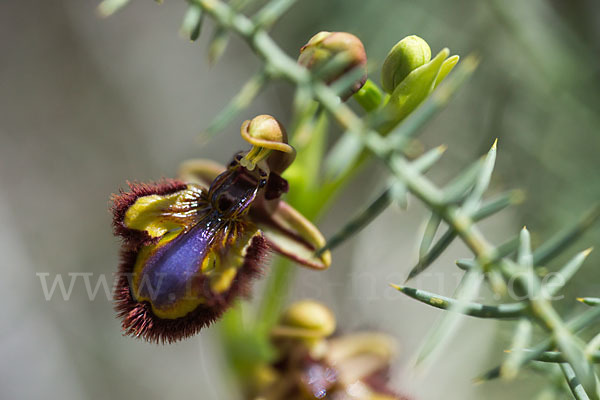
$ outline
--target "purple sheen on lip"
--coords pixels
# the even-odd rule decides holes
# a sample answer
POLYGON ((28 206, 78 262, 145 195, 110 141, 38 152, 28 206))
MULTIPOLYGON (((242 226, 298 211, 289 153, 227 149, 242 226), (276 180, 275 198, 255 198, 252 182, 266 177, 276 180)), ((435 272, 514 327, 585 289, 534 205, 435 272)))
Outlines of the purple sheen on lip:
POLYGON ((201 268, 202 263, 205 258, 219 228, 220 223, 218 219, 208 216, 203 219, 189 231, 181 234, 177 237, 160 248, 147 260, 146 264, 142 269, 138 291, 140 296, 150 300, 154 307, 161 309, 170 307, 184 296, 192 294, 196 291, 198 283, 202 281, 201 268))

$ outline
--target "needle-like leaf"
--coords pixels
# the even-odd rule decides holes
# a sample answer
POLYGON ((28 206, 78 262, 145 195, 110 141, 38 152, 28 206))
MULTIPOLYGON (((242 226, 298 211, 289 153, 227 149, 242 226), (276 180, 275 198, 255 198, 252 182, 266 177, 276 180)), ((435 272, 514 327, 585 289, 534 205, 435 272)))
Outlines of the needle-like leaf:
POLYGON ((186 13, 183 20, 180 30, 180 34, 184 37, 189 39, 192 41, 196 41, 200 34, 203 21, 205 15, 203 12, 201 7, 196 4, 190 4, 186 13))
POLYGON ((577 298, 577 300, 587 305, 592 306, 600 306, 600 298, 588 297, 584 297, 586 298, 577 298))
POLYGON ((476 210, 480 205, 482 196, 487 189, 491 180, 491 176, 495 166, 497 143, 497 139, 496 139, 484 160, 484 162, 472 192, 468 196, 462 208, 468 214, 470 214, 476 210))
POLYGON ((421 259, 425 256, 429 249, 432 243, 440 225, 442 220, 440 215, 434 211, 432 212, 430 217, 426 224, 422 240, 420 245, 419 252, 419 259, 421 259))
POLYGON ((544 295, 549 298, 553 296, 566 285, 579 269, 582 265, 587 257, 592 252, 592 247, 579 253, 568 262, 558 272, 549 274, 548 278, 543 287, 544 295))
MULTIPOLYGON (((465 303, 461 311, 466 315, 479 318, 510 319, 518 318, 523 315, 527 307, 527 303, 514 303, 495 305, 486 305, 473 302, 465 303)), ((460 309, 455 299, 432 293, 423 290, 392 284, 392 287, 412 298, 421 302, 440 309, 447 310, 451 308, 460 309)))
POLYGON ((524 227, 521 231, 519 237, 519 243, 518 254, 517 259, 519 264, 523 267, 529 270, 533 268, 533 257, 531 247, 531 239, 529 231, 524 227))

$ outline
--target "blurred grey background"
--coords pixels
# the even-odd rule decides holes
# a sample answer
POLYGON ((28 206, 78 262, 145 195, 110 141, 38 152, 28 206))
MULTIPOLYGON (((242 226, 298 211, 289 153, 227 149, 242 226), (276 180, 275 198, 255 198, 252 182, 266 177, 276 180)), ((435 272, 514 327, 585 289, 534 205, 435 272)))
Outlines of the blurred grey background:
MULTIPOLYGON (((176 345, 155 346, 122 336, 109 299, 101 288, 94 301, 89 300, 84 279, 94 288, 101 275, 116 272, 119 244, 110 231, 109 196, 130 180, 150 180, 174 174, 180 161, 193 157, 208 157, 225 163, 233 152, 245 147, 238 135, 241 120, 266 112, 289 122, 292 90, 285 82, 273 85, 221 134, 208 143, 200 143, 198 134, 260 65, 240 39, 233 38, 221 62, 209 69, 205 54, 212 24, 208 23, 198 44, 181 39, 177 33, 186 6, 181 0, 158 6, 152 1, 135 1, 116 15, 103 21, 95 13, 96 1, 3 0, 0 4, 0 243, 2 278, 0 282, 0 399, 155 399, 174 398, 223 399, 236 398, 223 375, 216 328, 176 345), (71 298, 63 300, 59 287, 47 302, 41 282, 51 283, 61 273, 67 289, 74 277, 71 298)), ((499 156, 493 191, 516 186, 527 190, 527 203, 484 224, 487 235, 500 243, 527 223, 537 243, 584 212, 599 196, 599 105, 600 5, 597 1, 501 0, 494 1, 300 0, 275 28, 272 35, 292 55, 318 30, 348 30, 363 39, 374 71, 378 70, 389 48, 405 35, 418 34, 430 43, 433 53, 446 46, 461 56, 476 51, 483 60, 478 72, 446 110, 427 126, 422 139, 427 146, 450 145, 442 165, 431 173, 440 184, 489 148, 495 138, 499 137, 499 156)), ((470 379, 492 365, 506 345, 503 324, 469 319, 430 372, 416 377, 407 368, 423 337, 440 313, 406 298, 387 287, 390 282, 401 283, 416 259, 415 251, 427 212, 414 200, 408 212, 391 208, 355 239, 335 251, 333 268, 322 274, 301 270, 291 298, 315 297, 322 300, 337 312, 342 330, 379 329, 396 335, 403 351, 394 369, 394 385, 417 399, 476 399, 531 398, 544 382, 527 373, 510 383, 502 382, 473 386, 470 379)), ((328 235, 381 186, 384 174, 377 168, 365 172, 319 224, 328 235)), ((436 264, 432 273, 417 280, 413 285, 450 294, 459 277, 453 260, 468 253, 456 244, 436 264)), ((600 291, 599 256, 592 255, 578 278, 566 288, 569 296, 597 295, 600 291)), ((598 228, 582 239, 577 251, 598 243, 598 228)), ((565 309, 580 308, 567 299, 565 309)))

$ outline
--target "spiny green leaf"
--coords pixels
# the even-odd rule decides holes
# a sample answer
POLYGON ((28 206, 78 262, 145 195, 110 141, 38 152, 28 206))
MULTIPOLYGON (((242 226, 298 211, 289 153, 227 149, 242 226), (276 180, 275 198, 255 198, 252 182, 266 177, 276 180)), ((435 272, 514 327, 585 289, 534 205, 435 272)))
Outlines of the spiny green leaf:
POLYGON ((550 297, 554 296, 558 291, 564 287, 580 268, 587 257, 592 252, 592 247, 579 253, 568 262, 556 273, 549 275, 550 279, 546 282, 543 288, 545 296, 550 297))
POLYGON ((437 212, 432 212, 430 217, 426 225, 421 243, 419 250, 419 261, 425 256, 429 249, 432 243, 440 225, 442 220, 441 216, 437 212))
POLYGON ((507 207, 511 205, 519 204, 524 200, 524 195, 522 191, 517 189, 502 194, 484 203, 477 211, 472 214, 473 221, 478 221, 486 218, 489 216, 493 215, 507 207))
POLYGON ((489 151, 485 158, 484 163, 479 175, 476 183, 472 191, 468 196, 462 208, 466 213, 470 214, 479 207, 483 195, 489 185, 495 164, 496 156, 497 140, 496 140, 489 151))
POLYGON ((191 4, 188 8, 183 20, 182 25, 180 29, 180 34, 184 37, 188 38, 192 41, 196 41, 200 34, 203 21, 204 17, 204 14, 201 7, 196 4, 191 4))
POLYGON ((578 298, 577 299, 577 300, 587 305, 592 306, 600 306, 600 298, 588 297, 580 298, 582 297, 578 298))
POLYGON ((425 173, 429 171, 441 157, 443 155, 447 148, 445 145, 441 145, 428 151, 412 162, 412 166, 420 173, 425 173))
POLYGON ((529 269, 533 268, 533 257, 531 249, 531 239, 529 231, 524 227, 521 231, 519 237, 519 243, 518 254, 517 258, 518 262, 521 266, 529 269))
POLYGON ((473 259, 460 259, 455 262, 458 267, 463 270, 467 271, 477 267, 477 262, 473 259))
MULTIPOLYGON (((462 309, 462 313, 469 316, 480 318, 509 319, 517 318, 525 314, 527 303, 515 303, 495 305, 487 305, 471 302, 465 304, 462 309)), ((437 294, 418 289, 392 284, 392 287, 412 298, 421 302, 440 309, 447 310, 453 307, 460 309, 457 304, 457 300, 437 294)))

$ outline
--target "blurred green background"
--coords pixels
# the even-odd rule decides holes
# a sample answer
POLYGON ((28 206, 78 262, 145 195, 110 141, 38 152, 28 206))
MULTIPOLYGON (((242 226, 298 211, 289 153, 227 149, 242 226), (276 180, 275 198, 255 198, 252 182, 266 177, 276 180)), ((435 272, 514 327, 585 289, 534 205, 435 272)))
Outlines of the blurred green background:
MULTIPOLYGON (((61 273, 68 288, 73 273, 87 273, 94 287, 100 275, 116 272, 119 244, 110 231, 109 196, 130 180, 151 180, 174 175, 180 161, 193 157, 207 157, 226 163, 233 152, 246 147, 237 133, 241 121, 265 112, 289 123, 292 88, 284 82, 271 85, 228 129, 207 144, 199 141, 199 133, 260 65, 244 44, 234 37, 220 62, 210 69, 205 56, 211 23, 207 23, 199 43, 190 43, 176 35, 186 7, 184 2, 169 1, 159 7, 151 1, 137 1, 107 20, 97 18, 94 1, 56 1, 6 0, 0 3, 0 249, 3 275, 0 284, 3 316, 0 320, 0 399, 162 399, 167 398, 236 399, 232 386, 223 375, 216 328, 176 345, 155 346, 122 336, 111 303, 101 289, 94 302, 89 300, 82 274, 74 280, 72 296, 64 301, 59 291, 47 302, 40 284, 46 272, 49 285, 61 273)), ((493 190, 517 187, 526 189, 526 204, 482 224, 489 237, 501 243, 526 223, 537 244, 580 215, 599 198, 600 108, 600 3, 593 1, 498 0, 494 1, 300 0, 273 30, 273 37, 292 55, 318 30, 350 31, 365 42, 374 80, 389 48, 405 35, 416 34, 428 40, 434 53, 446 46, 458 54, 479 53, 483 64, 450 105, 425 128, 422 138, 427 147, 444 143, 450 145, 442 164, 430 174, 440 184, 487 150, 495 138, 499 138, 499 155, 493 190)), ((393 371, 394 386, 416 399, 478 399, 531 398, 545 382, 526 372, 515 381, 474 386, 470 379, 494 364, 506 344, 505 324, 469 319, 429 373, 414 377, 407 365, 440 312, 406 298, 386 285, 403 281, 413 264, 426 210, 414 200, 408 212, 391 208, 356 238, 336 250, 331 270, 322 273, 301 270, 290 297, 321 299, 337 313, 341 330, 378 329, 396 335, 402 349, 393 371)), ((376 166, 364 172, 319 224, 327 236, 383 185, 384 170, 376 166)), ((454 244, 432 270, 413 285, 449 295, 460 276, 452 261, 467 254, 464 247, 454 244)), ((599 255, 593 253, 580 274, 567 288, 568 298, 600 293, 599 255)), ((569 254, 598 243, 599 229, 594 229, 569 254)), ((580 306, 567 298, 563 311, 578 311, 580 306)))

